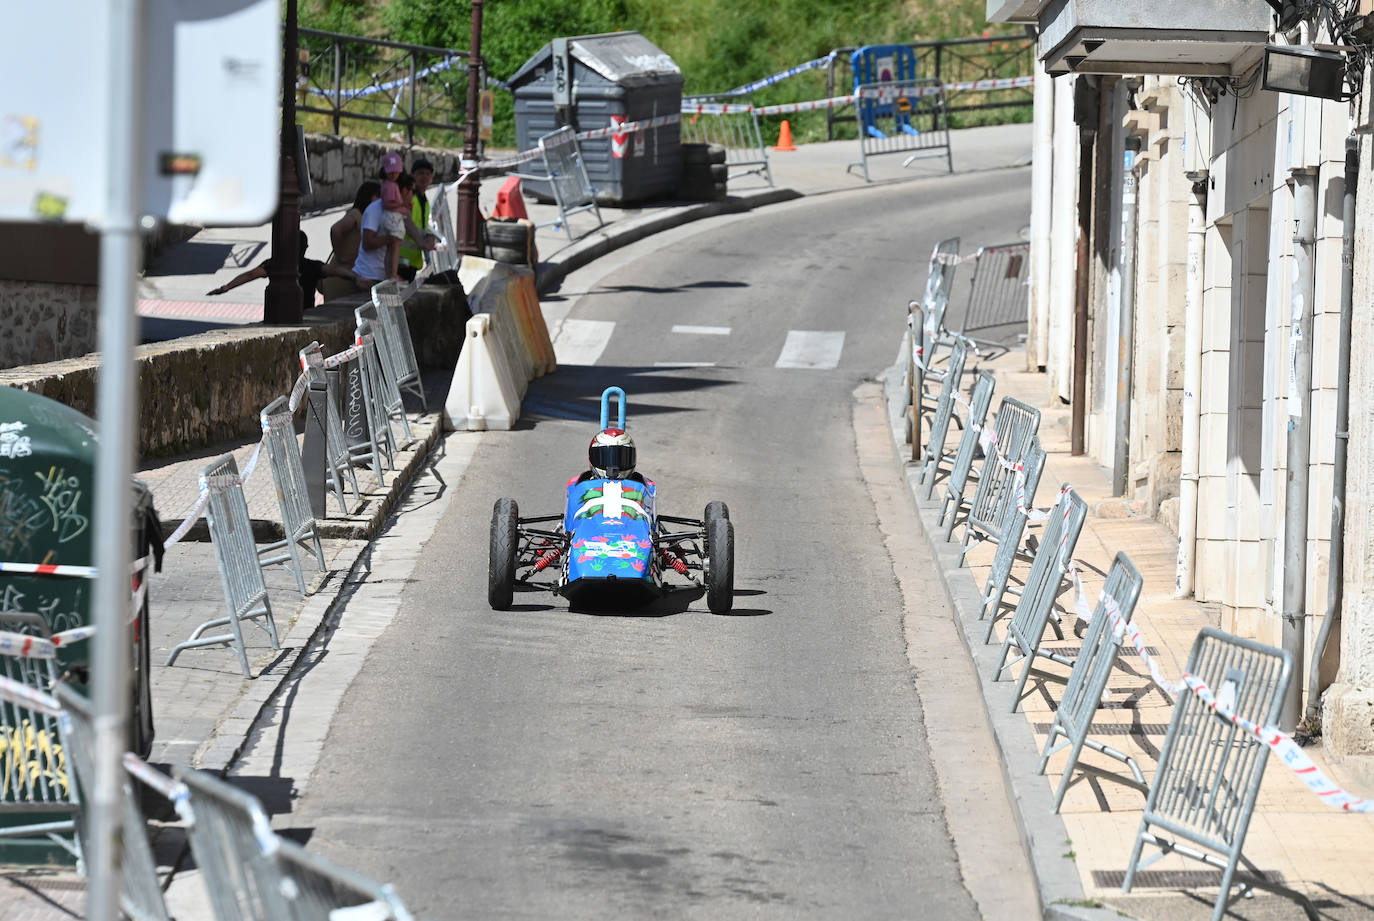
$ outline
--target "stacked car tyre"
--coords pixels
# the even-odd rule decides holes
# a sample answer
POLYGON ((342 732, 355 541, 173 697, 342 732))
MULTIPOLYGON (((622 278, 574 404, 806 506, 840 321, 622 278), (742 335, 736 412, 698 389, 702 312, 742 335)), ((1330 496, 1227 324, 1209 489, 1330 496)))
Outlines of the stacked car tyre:
POLYGON ((682 177, 677 190, 678 198, 689 201, 700 201, 723 200, 727 192, 728 168, 726 161, 727 151, 723 146, 706 144, 683 144, 681 148, 682 154, 682 177))
POLYGON ((535 229, 532 222, 524 219, 492 218, 486 222, 486 238, 491 258, 504 263, 515 265, 534 265, 538 262, 535 247, 535 229))

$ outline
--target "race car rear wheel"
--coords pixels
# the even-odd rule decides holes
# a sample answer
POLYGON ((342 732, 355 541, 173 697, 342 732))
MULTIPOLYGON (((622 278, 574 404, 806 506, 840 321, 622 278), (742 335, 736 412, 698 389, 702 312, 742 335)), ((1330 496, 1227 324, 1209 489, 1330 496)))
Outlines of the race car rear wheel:
POLYGON ((703 522, 708 528, 710 523, 714 519, 719 518, 728 520, 730 516, 728 507, 725 502, 718 500, 714 500, 707 503, 703 517, 703 522))
POLYGON ((490 606, 496 610, 508 610, 512 604, 516 571, 516 560, 518 544, 518 506, 515 500, 510 498, 499 498, 494 505, 490 529, 488 598, 490 606))
POLYGON ((713 517, 706 524, 707 538, 706 544, 707 558, 706 580, 708 609, 713 613, 723 613, 731 610, 733 598, 734 531, 732 523, 726 517, 713 517))

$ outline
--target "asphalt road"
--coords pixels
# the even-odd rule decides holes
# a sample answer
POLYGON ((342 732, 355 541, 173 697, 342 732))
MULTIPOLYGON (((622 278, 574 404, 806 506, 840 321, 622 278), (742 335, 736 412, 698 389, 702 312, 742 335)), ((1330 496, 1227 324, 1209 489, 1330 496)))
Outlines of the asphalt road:
POLYGON ((277 822, 309 837, 310 847, 397 887, 416 914, 431 918, 977 918, 952 847, 903 634, 903 600, 856 457, 854 390, 894 361, 908 299, 919 291, 935 238, 957 233, 970 245, 1015 239, 1028 211, 1029 171, 1018 168, 824 196, 696 225, 636 245, 569 277, 549 305, 562 325, 563 367, 533 385, 516 431, 485 434, 399 594, 399 607, 341 700, 303 796, 277 822), (513 495, 525 515, 560 512, 564 482, 584 467, 602 388, 624 387, 642 472, 659 482, 658 510, 696 517, 711 498, 728 502, 736 530, 736 602, 731 615, 711 615, 698 593, 683 593, 642 611, 582 615, 547 593, 518 592, 514 610, 494 613, 486 606, 487 530, 493 499, 513 495))

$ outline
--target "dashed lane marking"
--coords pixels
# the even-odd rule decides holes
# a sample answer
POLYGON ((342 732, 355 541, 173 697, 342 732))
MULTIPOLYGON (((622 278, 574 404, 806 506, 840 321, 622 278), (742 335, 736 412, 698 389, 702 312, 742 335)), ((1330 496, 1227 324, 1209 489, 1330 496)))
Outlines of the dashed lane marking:
POLYGON ((704 335, 729 335, 731 332, 731 327, 723 326, 710 326, 688 325, 677 324, 672 327, 671 332, 677 334, 704 335))

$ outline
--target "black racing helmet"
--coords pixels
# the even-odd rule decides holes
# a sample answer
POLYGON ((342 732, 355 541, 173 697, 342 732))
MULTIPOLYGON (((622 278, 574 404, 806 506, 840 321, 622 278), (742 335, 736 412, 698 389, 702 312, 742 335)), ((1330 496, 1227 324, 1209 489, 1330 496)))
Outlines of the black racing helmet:
POLYGON ((623 478, 634 472, 636 461, 636 451, 633 440, 625 430, 614 428, 608 428, 596 433, 589 446, 589 463, 594 473, 603 478, 618 479, 623 478))

